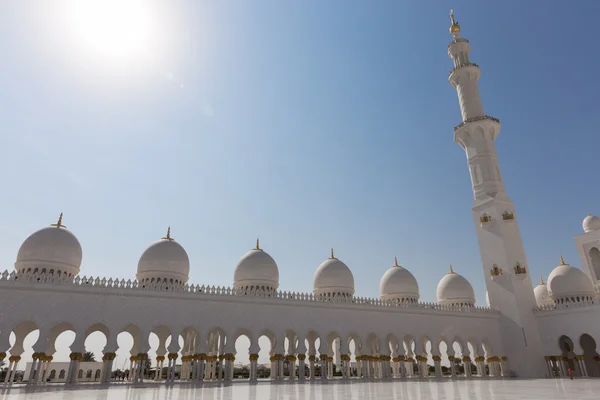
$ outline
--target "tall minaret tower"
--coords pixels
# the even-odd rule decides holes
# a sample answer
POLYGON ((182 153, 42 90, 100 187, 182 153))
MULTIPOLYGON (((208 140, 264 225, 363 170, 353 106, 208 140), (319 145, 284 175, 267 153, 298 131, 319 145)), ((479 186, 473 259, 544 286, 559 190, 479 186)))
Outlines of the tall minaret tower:
MULTIPOLYGON (((520 377, 543 377, 546 371, 539 332, 533 310, 537 306, 513 203, 506 193, 499 166, 494 141, 500 130, 500 121, 484 113, 478 87, 481 72, 478 66, 469 60, 470 45, 468 40, 460 36, 460 28, 451 10, 451 23, 450 31, 454 39, 448 46, 448 53, 454 64, 449 76, 449 83, 457 90, 463 122, 454 127, 454 139, 466 152, 474 197, 473 214, 490 305, 501 312, 500 333, 502 344, 502 350, 507 357, 511 369, 520 377)), ((500 351, 492 348, 492 352, 500 351)))

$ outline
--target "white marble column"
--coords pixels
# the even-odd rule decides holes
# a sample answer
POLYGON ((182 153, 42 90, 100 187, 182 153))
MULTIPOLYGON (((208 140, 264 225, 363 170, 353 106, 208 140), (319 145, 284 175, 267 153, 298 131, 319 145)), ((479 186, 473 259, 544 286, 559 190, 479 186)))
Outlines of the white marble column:
POLYGON ((456 370, 456 360, 455 356, 453 356, 449 355, 448 358, 450 363, 451 377, 452 378, 456 378, 457 375, 456 370))
POLYGON ((306 380, 305 379, 305 363, 306 355, 304 354, 299 354, 298 357, 298 364, 299 362, 298 369, 298 379, 302 381, 306 380))
POLYGON ((507 357, 503 356, 501 359, 501 373, 503 377, 509 377, 509 370, 508 361, 507 357))
POLYGON ((327 381, 328 379, 328 358, 326 355, 322 354, 320 356, 321 363, 320 361, 321 380, 323 381, 327 381))
POLYGON ((441 362, 441 357, 438 355, 433 355, 432 357, 434 364, 435 371, 435 375, 437 378, 441 378, 442 377, 441 362))
POLYGON ((316 356, 314 355, 309 355, 309 358, 310 380, 312 380, 316 379, 315 366, 316 356))

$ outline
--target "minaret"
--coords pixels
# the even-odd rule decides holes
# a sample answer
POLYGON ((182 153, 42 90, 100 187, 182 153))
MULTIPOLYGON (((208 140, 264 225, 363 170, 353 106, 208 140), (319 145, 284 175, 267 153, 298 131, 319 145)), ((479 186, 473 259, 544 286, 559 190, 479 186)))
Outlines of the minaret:
POLYGON ((495 356, 507 356, 510 367, 519 377, 543 377, 546 372, 540 337, 534 313, 536 303, 523 245, 514 209, 514 205, 506 193, 499 166, 494 141, 500 130, 500 121, 484 113, 478 87, 481 72, 478 65, 469 60, 470 46, 469 41, 460 35, 460 28, 451 10, 451 23, 450 31, 454 39, 448 46, 448 53, 454 64, 449 76, 449 83, 457 90, 463 122, 454 127, 454 139, 466 152, 474 197, 472 210, 490 305, 501 312, 500 333, 503 354, 495 354, 500 350, 492 349, 495 356))

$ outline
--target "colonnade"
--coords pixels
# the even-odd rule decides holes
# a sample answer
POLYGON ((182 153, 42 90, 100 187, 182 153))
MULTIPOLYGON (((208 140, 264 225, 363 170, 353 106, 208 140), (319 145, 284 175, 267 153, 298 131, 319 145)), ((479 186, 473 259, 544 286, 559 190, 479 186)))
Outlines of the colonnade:
MULTIPOLYGON (((545 356, 546 365, 550 377, 558 376, 561 377, 568 377, 568 369, 572 367, 572 373, 574 376, 589 377, 583 355, 575 355, 571 358, 560 355, 558 356, 545 356)), ((600 367, 600 358, 596 361, 600 367)))

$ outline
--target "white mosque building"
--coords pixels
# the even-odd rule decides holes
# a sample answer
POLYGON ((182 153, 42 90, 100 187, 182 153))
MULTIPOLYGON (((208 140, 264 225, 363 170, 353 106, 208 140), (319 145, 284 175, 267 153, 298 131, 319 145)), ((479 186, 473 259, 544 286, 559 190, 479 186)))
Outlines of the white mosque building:
POLYGON ((266 335, 270 341, 271 379, 304 381, 333 379, 334 354, 338 355, 342 379, 401 379, 442 377, 441 356, 449 360, 448 376, 471 378, 564 376, 569 368, 577 375, 600 377, 600 359, 595 345, 600 336, 600 217, 589 215, 583 220, 583 232, 574 238, 584 270, 569 265, 560 257, 560 264, 550 272, 546 282, 533 287, 518 224, 518 214, 504 187, 494 142, 501 128, 499 120, 484 113, 478 87, 480 68, 469 60, 470 45, 452 16, 448 54, 454 63, 448 82, 457 90, 463 122, 454 127, 454 139, 466 152, 474 197, 472 210, 488 297, 486 306, 477 306, 472 285, 452 268, 438 281, 436 303, 420 303, 419 285, 410 271, 395 262, 380 280, 380 298, 364 298, 355 294, 352 270, 332 252, 315 270, 312 293, 287 292, 279 287, 279 269, 274 259, 258 245, 240 258, 234 272, 232 286, 228 288, 189 283, 190 260, 184 248, 168 234, 150 245, 140 257, 135 278, 127 281, 102 277, 92 278, 81 275, 82 247, 74 234, 63 225, 61 220, 30 235, 18 250, 14 271, 0 273, 0 360, 6 360, 9 370, 3 383, 11 384, 24 351, 24 338, 37 329, 39 336, 24 379, 32 386, 43 382, 57 375, 67 385, 81 381, 86 337, 97 331, 106 336, 100 372, 93 373, 98 382, 110 383, 119 332, 130 332, 134 341, 130 359, 131 381, 232 381, 237 339, 243 334, 249 339, 250 381, 257 380, 258 338, 266 335), (75 332, 69 361, 58 368, 52 361, 57 337, 66 330, 75 332), (148 359, 150 333, 160 338, 155 360, 148 359), (148 364, 167 368, 167 376, 143 374, 148 364), (428 347, 435 368, 428 369, 428 347), (181 336, 183 345, 168 338, 181 336))

